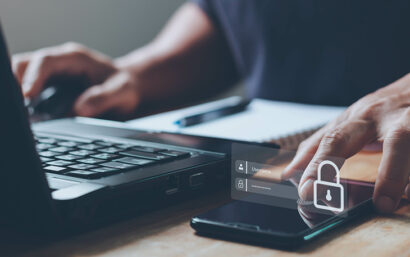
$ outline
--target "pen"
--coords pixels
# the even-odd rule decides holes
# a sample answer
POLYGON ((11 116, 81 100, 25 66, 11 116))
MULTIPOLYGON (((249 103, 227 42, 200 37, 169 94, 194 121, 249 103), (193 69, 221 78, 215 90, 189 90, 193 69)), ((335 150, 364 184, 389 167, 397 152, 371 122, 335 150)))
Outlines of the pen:
POLYGON ((176 124, 181 127, 186 127, 203 123, 240 112, 246 109, 250 102, 250 100, 245 100, 236 104, 209 111, 190 116, 185 117, 178 120, 174 122, 176 124))

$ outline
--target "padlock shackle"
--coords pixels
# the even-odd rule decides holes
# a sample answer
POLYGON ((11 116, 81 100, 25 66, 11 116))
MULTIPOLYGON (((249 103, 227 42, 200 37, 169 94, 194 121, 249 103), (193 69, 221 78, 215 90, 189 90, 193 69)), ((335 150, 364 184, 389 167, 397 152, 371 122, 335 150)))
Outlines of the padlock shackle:
POLYGON ((336 164, 334 162, 327 160, 325 160, 321 162, 318 167, 318 180, 321 181, 322 181, 321 172, 323 166, 327 164, 332 166, 335 169, 336 173, 336 183, 339 184, 340 184, 340 171, 336 164))

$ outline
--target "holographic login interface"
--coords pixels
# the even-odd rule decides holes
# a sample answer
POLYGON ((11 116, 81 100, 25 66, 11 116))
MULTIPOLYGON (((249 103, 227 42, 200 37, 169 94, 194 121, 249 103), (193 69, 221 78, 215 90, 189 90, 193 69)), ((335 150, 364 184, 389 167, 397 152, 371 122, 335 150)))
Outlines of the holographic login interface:
POLYGON ((363 190, 365 190, 364 198, 358 196, 360 190, 351 195, 349 191, 351 187, 343 177, 340 169, 343 165, 344 159, 332 156, 329 156, 321 160, 314 175, 315 179, 311 186, 310 195, 304 199, 300 198, 298 191, 299 181, 305 169, 302 169, 295 172, 293 177, 287 180, 283 180, 281 176, 282 172, 294 157, 296 152, 252 144, 233 143, 232 147, 231 180, 231 197, 236 200, 273 206, 294 209, 301 211, 330 215, 344 215, 346 209, 350 208, 371 197, 372 185, 367 183, 355 182, 357 187, 363 186, 363 190))

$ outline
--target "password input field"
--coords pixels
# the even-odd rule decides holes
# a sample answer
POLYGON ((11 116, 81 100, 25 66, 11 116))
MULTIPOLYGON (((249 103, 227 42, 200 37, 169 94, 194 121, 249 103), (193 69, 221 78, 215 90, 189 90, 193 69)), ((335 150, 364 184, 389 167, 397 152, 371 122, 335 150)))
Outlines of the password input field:
POLYGON ((297 188, 293 186, 283 185, 275 183, 266 182, 252 179, 247 179, 246 183, 247 187, 246 186, 246 191, 252 193, 267 195, 271 196, 297 200, 299 198, 298 195, 297 188))

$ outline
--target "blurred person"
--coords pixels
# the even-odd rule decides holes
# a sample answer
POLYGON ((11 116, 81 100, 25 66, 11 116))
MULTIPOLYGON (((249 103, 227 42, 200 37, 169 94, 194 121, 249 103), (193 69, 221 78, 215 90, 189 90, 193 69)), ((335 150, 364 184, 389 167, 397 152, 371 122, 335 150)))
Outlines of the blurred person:
POLYGON ((234 85, 240 80, 245 80, 247 96, 269 99, 317 104, 350 106, 341 116, 318 131, 300 145, 296 157, 283 173, 283 178, 290 178, 299 170, 305 170, 299 185, 299 192, 302 198, 309 200, 318 163, 327 156, 349 158, 367 145, 376 142, 382 144, 383 156, 379 167, 374 196, 375 207, 382 212, 391 212, 395 210, 403 193, 410 197, 410 32, 410 1, 349 1, 335 2, 309 0, 305 1, 255 0, 195 0, 180 7, 155 39, 148 44, 124 56, 115 59, 76 43, 69 43, 13 56, 13 69, 26 98, 32 98, 39 94, 49 78, 61 76, 86 76, 92 85, 75 101, 73 109, 76 114, 82 116, 97 116, 106 112, 131 113, 144 104, 157 105, 172 104, 214 95, 234 85))

